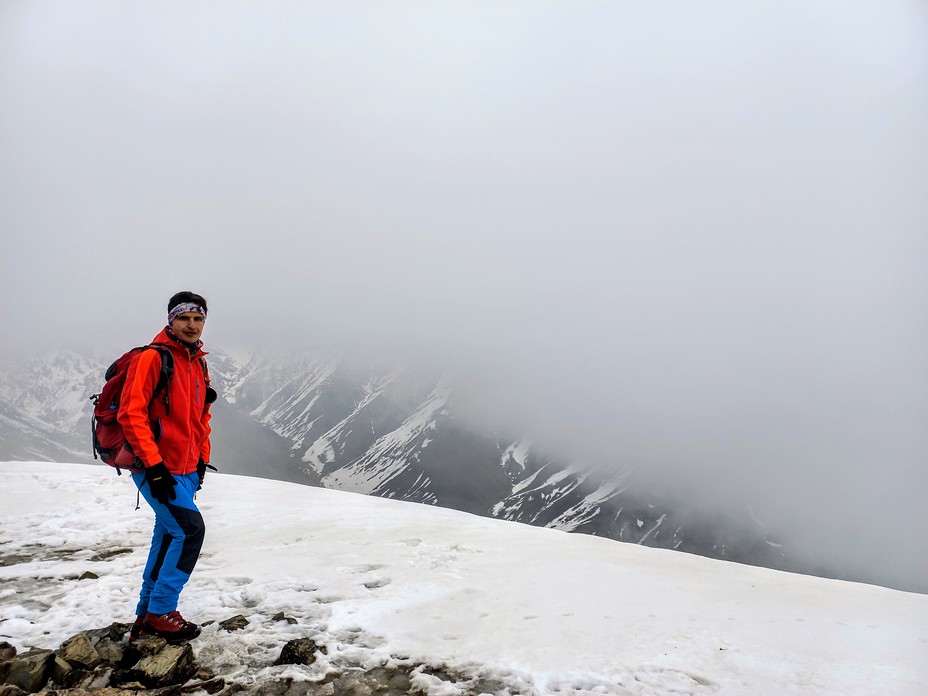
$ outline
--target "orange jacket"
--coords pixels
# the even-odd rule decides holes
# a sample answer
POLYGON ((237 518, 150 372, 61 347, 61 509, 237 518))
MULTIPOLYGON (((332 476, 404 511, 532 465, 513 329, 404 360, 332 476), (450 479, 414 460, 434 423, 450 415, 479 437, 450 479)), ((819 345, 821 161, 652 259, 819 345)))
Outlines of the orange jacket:
POLYGON ((167 389, 168 401, 167 408, 160 395, 152 402, 151 398, 160 374, 161 359, 157 350, 140 351, 131 361, 127 373, 117 418, 133 451, 147 468, 162 460, 172 474, 183 475, 195 472, 199 458, 209 463, 210 451, 210 409, 206 401, 207 375, 201 358, 207 354, 200 349, 194 354, 183 345, 169 337, 165 329, 151 343, 167 346, 174 356, 174 370, 167 389))

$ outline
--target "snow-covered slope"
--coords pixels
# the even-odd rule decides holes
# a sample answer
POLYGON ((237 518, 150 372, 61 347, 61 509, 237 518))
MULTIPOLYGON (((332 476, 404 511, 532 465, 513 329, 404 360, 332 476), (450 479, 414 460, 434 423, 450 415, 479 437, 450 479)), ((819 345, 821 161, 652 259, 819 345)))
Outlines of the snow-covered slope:
MULTIPOLYGON (((210 477, 199 498, 208 527, 203 557, 183 595, 181 610, 192 619, 207 622, 242 612, 251 623, 241 631, 225 633, 212 623, 193 644, 201 664, 242 684, 285 676, 309 681, 343 665, 426 664, 435 668, 419 682, 434 696, 465 693, 470 677, 493 681, 501 693, 648 696, 924 696, 928 691, 928 596, 774 571, 474 516, 461 512, 284 483, 218 475, 210 477), (270 666, 285 641, 306 636, 326 645, 329 652, 311 667, 270 666), (281 610, 298 621, 292 625, 270 619, 281 610), (457 684, 434 675, 457 674, 457 684)), ((53 646, 79 630, 131 618, 151 522, 149 510, 135 511, 132 484, 96 466, 15 462, 0 464, 0 636, 18 647, 53 646), (94 570, 99 580, 77 580, 84 570, 94 570)))
POLYGON ((525 523, 587 533, 772 567, 783 567, 789 562, 780 547, 768 544, 766 532, 745 512, 724 529, 714 529, 692 511, 700 509, 698 501, 688 501, 689 517, 680 517, 682 505, 655 492, 642 490, 620 466, 621 452, 607 472, 548 457, 527 440, 499 433, 479 432, 458 416, 453 378, 408 368, 362 364, 342 356, 275 354, 258 353, 242 364, 229 359, 222 366, 225 398, 292 442, 292 449, 308 476, 319 475, 326 487, 448 507, 525 523))

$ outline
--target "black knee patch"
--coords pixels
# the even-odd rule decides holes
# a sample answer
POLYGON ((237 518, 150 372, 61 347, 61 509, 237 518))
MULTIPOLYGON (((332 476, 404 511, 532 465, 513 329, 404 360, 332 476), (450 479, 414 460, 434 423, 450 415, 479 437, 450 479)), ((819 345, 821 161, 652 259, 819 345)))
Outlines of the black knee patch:
POLYGON ((197 562, 205 534, 205 524, 201 512, 168 504, 168 508, 174 518, 185 534, 185 537, 180 557, 177 564, 178 570, 187 574, 191 574, 197 562))

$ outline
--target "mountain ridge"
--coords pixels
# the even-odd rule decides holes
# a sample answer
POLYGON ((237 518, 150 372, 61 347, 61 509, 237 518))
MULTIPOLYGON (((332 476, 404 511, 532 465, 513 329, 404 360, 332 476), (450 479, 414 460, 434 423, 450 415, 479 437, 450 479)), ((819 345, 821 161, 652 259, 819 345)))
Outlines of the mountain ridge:
MULTIPOLYGON (((776 568, 789 568, 790 558, 745 511, 734 505, 728 519, 714 511, 696 513, 698 507, 642 485, 630 467, 598 467, 553 457, 539 450, 530 438, 483 431, 461 415, 452 374, 395 365, 373 365, 344 354, 256 352, 243 362, 216 350, 209 357, 211 377, 220 397, 213 408, 214 462, 225 472, 275 479, 445 507, 516 522, 602 536, 622 541, 776 568)), ((5 376, 0 391, 0 459, 72 459, 87 442, 81 461, 91 461, 89 442, 90 407, 86 397, 101 386, 105 365, 98 359, 67 350, 34 357, 27 368, 5 376)))

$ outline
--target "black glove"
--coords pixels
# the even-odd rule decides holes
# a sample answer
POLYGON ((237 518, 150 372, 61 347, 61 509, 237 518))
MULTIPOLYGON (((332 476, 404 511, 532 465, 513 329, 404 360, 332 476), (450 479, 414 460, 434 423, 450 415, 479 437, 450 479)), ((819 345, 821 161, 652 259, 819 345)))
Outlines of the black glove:
POLYGON ((176 495, 173 489, 178 483, 167 469, 163 462, 159 462, 146 468, 144 472, 153 497, 164 505, 168 505, 170 500, 176 499, 176 495))
POLYGON ((197 490, 201 490, 205 477, 207 468, 217 472, 218 470, 217 468, 207 463, 201 458, 198 462, 197 467, 197 473, 199 478, 199 482, 197 490))

